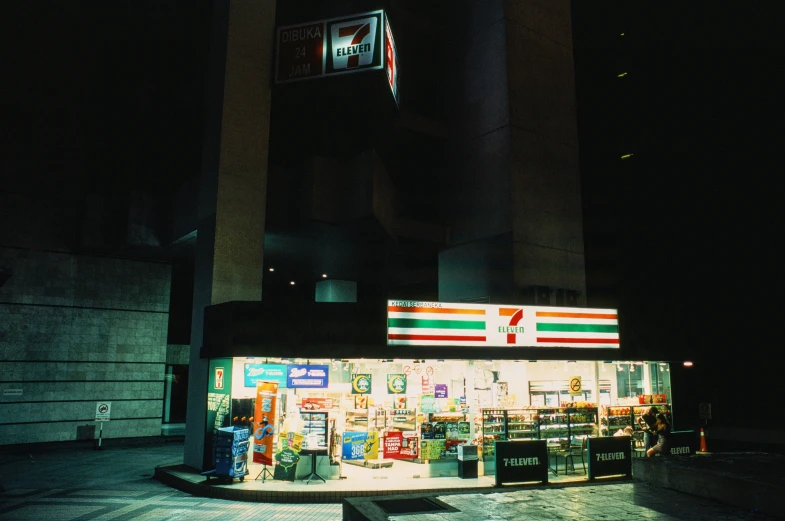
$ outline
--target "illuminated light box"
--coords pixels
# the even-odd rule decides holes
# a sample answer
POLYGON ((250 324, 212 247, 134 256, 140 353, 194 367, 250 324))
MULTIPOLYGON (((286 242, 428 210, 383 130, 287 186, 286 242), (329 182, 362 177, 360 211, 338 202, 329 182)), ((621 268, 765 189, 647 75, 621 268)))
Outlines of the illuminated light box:
POLYGON ((616 309, 606 309, 453 303, 390 300, 387 304, 387 345, 422 345, 512 347, 520 346, 535 347, 613 348, 619 348, 618 314, 616 309))

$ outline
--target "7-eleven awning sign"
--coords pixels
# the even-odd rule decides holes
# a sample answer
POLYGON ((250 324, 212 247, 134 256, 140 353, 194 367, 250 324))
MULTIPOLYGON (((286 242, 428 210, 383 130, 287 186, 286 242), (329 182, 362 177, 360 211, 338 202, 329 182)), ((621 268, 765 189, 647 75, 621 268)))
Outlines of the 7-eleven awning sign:
POLYGON ((406 301, 388 301, 388 345, 503 346, 605 348, 619 348, 618 318, 617 311, 612 309, 575 308, 406 301))

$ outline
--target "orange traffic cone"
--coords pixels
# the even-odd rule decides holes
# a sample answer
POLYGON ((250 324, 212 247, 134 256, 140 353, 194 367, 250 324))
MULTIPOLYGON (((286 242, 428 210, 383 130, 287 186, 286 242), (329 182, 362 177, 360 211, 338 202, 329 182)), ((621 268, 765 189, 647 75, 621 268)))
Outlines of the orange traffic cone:
POLYGON ((706 436, 704 428, 700 428, 700 446, 699 450, 702 452, 708 452, 706 438, 706 436))

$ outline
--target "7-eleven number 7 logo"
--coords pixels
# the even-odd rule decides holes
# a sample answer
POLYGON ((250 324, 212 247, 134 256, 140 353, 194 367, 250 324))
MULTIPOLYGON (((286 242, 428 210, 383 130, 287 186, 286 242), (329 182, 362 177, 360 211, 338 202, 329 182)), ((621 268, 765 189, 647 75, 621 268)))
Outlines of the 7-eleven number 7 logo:
POLYGON ((377 36, 378 17, 370 17, 331 25, 333 69, 352 69, 373 64, 374 48, 377 36))
POLYGON ((523 309, 513 308, 500 308, 499 311, 500 316, 505 317, 510 317, 508 326, 498 326, 498 333, 506 333, 507 337, 507 344, 516 345, 516 335, 524 332, 524 326, 518 326, 523 317, 523 309))

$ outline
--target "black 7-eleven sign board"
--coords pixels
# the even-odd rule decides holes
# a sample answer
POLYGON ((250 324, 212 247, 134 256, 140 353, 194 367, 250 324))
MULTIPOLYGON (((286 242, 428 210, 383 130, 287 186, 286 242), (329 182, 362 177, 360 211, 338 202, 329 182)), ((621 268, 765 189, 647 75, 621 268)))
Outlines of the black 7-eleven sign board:
POLYGON ((385 60, 391 60, 397 75, 397 57, 384 50, 387 48, 385 38, 392 38, 391 32, 385 31, 385 12, 381 10, 338 18, 282 27, 277 29, 276 64, 275 83, 282 83, 339 74, 344 74, 385 68, 385 60))

